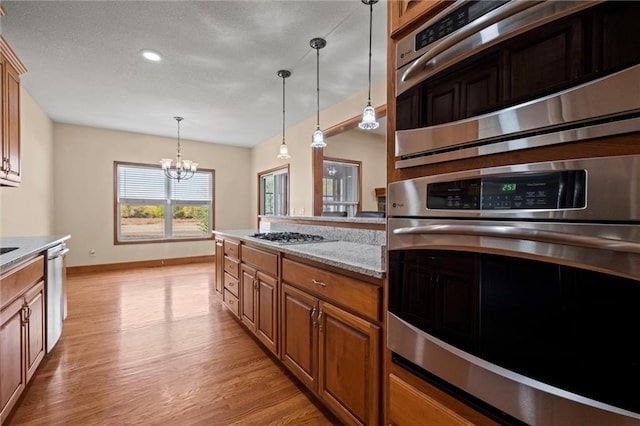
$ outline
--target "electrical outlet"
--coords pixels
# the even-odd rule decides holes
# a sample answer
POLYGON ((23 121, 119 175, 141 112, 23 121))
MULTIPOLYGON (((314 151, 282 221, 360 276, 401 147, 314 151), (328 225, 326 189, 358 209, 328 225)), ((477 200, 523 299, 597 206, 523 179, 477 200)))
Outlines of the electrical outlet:
POLYGON ((96 255, 96 250, 92 248, 92 249, 89 250, 89 256, 91 257, 95 257, 96 255))

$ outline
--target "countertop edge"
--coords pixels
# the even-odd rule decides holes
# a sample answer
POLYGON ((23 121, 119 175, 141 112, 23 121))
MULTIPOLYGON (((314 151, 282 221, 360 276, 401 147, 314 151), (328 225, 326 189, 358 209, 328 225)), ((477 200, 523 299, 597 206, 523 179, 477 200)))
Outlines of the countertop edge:
POLYGON ((0 273, 3 273, 24 260, 70 239, 71 235, 65 235, 44 236, 26 237, 6 237, 0 238, 0 246, 7 247, 19 246, 18 249, 2 255, 0 255, 0 273))

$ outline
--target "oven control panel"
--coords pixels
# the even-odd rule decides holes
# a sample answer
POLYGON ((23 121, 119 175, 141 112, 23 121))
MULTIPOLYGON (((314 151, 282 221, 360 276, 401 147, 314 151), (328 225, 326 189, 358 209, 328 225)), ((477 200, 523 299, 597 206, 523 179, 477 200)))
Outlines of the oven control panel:
POLYGON ((557 172, 533 173, 481 177, 468 179, 431 183, 427 185, 427 208, 433 210, 443 209, 450 210, 523 210, 540 209, 551 210, 558 209, 583 208, 586 202, 586 170, 566 170, 557 172))

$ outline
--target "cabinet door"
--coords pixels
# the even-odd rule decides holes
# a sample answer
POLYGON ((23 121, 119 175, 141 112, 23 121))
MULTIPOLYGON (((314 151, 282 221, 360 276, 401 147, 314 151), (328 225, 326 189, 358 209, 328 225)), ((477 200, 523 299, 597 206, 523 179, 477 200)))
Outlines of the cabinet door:
POLYGON ((323 400, 344 419, 353 424, 374 425, 379 424, 380 366, 380 327, 325 302, 320 301, 318 319, 319 339, 319 361, 318 392, 323 400))
POLYGON ((317 373, 317 310, 318 300, 306 293, 283 283, 282 290, 281 319, 282 333, 282 362, 310 389, 315 390, 317 373))
POLYGON ((5 142, 5 152, 3 156, 6 157, 5 172, 3 178, 13 182, 20 182, 21 175, 20 152, 20 88, 19 75, 15 69, 6 61, 4 67, 5 74, 4 75, 5 80, 4 95, 7 101, 4 105, 6 117, 3 123, 5 142))
POLYGON ((256 334, 260 341, 266 345, 273 353, 277 354, 277 284, 277 280, 271 276, 258 271, 257 276, 255 297, 256 305, 255 320, 256 334))
POLYGON ((240 292, 239 296, 240 304, 240 316, 243 323, 254 333, 256 328, 255 311, 255 292, 257 284, 256 270, 243 264, 240 266, 240 292))
POLYGON ((44 282, 41 281, 31 290, 27 293, 25 297, 27 308, 26 334, 27 350, 26 358, 27 362, 27 382, 30 380, 44 356, 45 352, 45 327, 44 304, 44 282))
POLYGON ((20 396, 25 387, 26 380, 25 361, 24 363, 26 349, 24 328, 23 324, 24 316, 24 312, 23 308, 24 300, 20 298, 0 312, 0 423, 4 422, 13 407, 20 396))

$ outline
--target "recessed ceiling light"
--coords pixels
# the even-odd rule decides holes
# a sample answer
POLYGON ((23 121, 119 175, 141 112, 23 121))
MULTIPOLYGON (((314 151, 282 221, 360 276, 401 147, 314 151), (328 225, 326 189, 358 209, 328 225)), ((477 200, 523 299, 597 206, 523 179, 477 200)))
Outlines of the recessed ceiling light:
POLYGON ((151 49, 144 49, 140 51, 143 57, 148 60, 150 61, 157 62, 162 60, 162 57, 160 53, 151 49))

